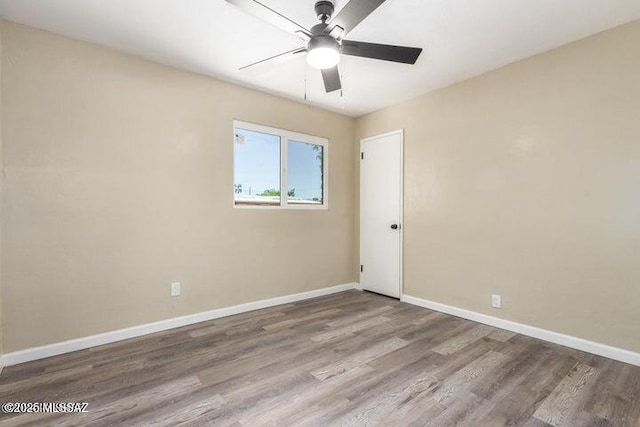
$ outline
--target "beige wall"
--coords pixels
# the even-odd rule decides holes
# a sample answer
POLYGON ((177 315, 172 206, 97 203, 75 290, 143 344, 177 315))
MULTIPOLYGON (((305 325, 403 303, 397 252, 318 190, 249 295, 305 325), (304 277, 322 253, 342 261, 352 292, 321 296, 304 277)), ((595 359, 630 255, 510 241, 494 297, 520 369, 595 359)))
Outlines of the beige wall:
POLYGON ((354 119, 197 75, 187 73, 5 21, 3 28, 2 130, 4 151, 5 189, 2 246, 2 279, 5 352, 13 351, 211 309, 355 281, 354 205, 354 119), (330 138, 329 189, 329 211, 279 211, 233 210, 232 205, 232 122, 234 118, 330 138), (181 280, 183 296, 170 298, 169 283, 181 280))
POLYGON ((623 26, 396 106, 360 118, 356 124, 359 138, 401 128, 405 128, 405 233, 404 286, 407 294, 640 352, 640 21, 623 26), (491 293, 503 294, 503 310, 490 308, 491 293))

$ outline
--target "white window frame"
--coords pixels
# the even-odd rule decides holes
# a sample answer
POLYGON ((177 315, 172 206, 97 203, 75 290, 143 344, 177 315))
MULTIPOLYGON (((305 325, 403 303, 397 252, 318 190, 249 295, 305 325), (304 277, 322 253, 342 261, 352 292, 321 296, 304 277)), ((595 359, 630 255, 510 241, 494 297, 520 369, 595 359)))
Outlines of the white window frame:
POLYGON ((232 139, 234 148, 233 169, 235 178, 235 130, 236 128, 269 134, 280 137, 280 205, 237 205, 235 202, 235 189, 233 184, 232 186, 233 198, 232 202, 235 209, 262 209, 271 210, 275 209, 298 210, 327 210, 329 206, 329 170, 328 166, 329 154, 329 140, 325 138, 266 126, 237 120, 233 120, 233 137, 232 139), (322 146, 323 150, 323 203, 318 205, 304 204, 289 204, 287 175, 288 145, 289 140, 322 146))

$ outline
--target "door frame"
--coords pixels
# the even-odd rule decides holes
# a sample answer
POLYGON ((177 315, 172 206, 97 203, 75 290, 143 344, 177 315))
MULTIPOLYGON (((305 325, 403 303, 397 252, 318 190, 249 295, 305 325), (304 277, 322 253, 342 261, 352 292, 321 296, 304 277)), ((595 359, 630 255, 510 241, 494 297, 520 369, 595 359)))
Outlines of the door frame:
MULTIPOLYGON (((400 208, 399 253, 400 260, 399 261, 400 268, 399 275, 399 299, 401 300, 404 294, 404 259, 403 255, 404 245, 404 230, 405 226, 404 219, 404 128, 395 130, 372 136, 360 139, 358 156, 362 151, 363 143, 373 140, 398 134, 400 135, 400 201, 400 208)), ((361 226, 362 210, 361 212, 362 200, 362 192, 360 191, 362 187, 362 178, 361 159, 358 163, 359 169, 359 219, 358 217, 359 237, 358 247, 359 253, 359 263, 362 264, 361 253, 362 231, 361 226)), ((361 280, 360 273, 359 274, 359 281, 361 280)))

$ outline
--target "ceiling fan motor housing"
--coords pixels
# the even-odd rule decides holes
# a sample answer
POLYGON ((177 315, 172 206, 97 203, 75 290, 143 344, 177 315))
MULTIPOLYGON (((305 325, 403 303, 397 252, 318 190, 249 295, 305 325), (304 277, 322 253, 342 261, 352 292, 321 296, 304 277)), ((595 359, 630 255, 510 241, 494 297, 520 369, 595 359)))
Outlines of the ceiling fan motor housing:
POLYGON ((310 51, 317 48, 330 48, 339 51, 340 49, 340 45, 338 41, 329 35, 319 34, 320 35, 315 35, 309 41, 307 46, 307 50, 310 51))
POLYGON ((330 19, 334 11, 334 5, 332 1, 325 0, 321 0, 316 3, 314 8, 318 19, 324 22, 330 19))

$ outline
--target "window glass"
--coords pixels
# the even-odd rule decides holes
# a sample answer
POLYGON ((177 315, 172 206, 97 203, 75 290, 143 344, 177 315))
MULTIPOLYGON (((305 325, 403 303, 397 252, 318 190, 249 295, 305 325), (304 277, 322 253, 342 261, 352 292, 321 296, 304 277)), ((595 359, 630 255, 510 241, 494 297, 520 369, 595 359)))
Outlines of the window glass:
POLYGON ((280 193, 281 187, 280 177, 281 173, 280 157, 281 137, 276 135, 254 131, 236 128, 234 146, 234 189, 236 205, 280 205, 281 201, 280 193))
POLYGON ((323 146, 289 139, 287 147, 287 163, 288 167, 287 172, 288 200, 288 204, 306 204, 321 205, 323 202, 323 193, 324 151, 323 146))

